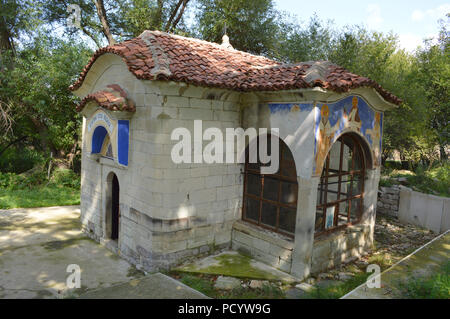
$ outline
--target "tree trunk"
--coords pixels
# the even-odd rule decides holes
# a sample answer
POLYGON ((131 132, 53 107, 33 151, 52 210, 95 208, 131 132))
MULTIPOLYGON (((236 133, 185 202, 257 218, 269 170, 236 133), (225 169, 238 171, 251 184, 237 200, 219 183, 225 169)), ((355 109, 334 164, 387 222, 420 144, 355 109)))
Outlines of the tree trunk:
POLYGON ((441 144, 439 145, 440 153, 440 159, 441 161, 445 161, 448 160, 448 154, 447 156, 445 145, 441 144))
POLYGON ((97 9, 97 13, 102 25, 102 31, 105 36, 108 40, 109 45, 112 45, 116 43, 111 33, 109 23, 107 19, 106 12, 104 5, 104 1, 102 0, 94 0, 97 9))

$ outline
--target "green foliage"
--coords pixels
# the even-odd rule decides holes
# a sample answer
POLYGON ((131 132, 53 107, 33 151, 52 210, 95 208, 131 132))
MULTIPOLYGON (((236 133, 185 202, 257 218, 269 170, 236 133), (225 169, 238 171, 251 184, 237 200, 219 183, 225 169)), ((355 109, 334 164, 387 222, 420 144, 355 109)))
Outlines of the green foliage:
POLYGON ((26 147, 11 147, 6 150, 1 154, 0 159, 0 172, 8 172, 15 173, 19 174, 31 169, 36 165, 43 162, 44 160, 42 153, 30 148, 26 147))
POLYGON ((280 34, 278 38, 280 42, 278 45, 276 56, 281 60, 294 63, 316 60, 328 60, 332 45, 332 40, 334 36, 331 22, 324 24, 315 13, 311 18, 305 27, 300 27, 296 21, 288 21, 280 23, 280 34))
POLYGON ((397 178, 405 178, 406 180, 405 185, 415 190, 423 193, 432 194, 440 196, 450 197, 450 161, 435 162, 431 167, 426 167, 422 165, 417 165, 414 171, 393 169, 386 169, 382 174, 380 181, 380 186, 391 186, 395 184, 399 184, 397 178))
POLYGON ((366 281, 370 273, 359 273, 347 281, 336 284, 331 285, 324 287, 318 287, 305 295, 303 299, 337 299, 343 296, 357 287, 366 281))
POLYGON ((47 181, 47 177, 44 171, 40 170, 32 170, 25 173, 20 174, 10 173, 0 173, 0 187, 6 189, 13 191, 18 190, 32 189, 33 188, 41 185, 47 181))
POLYGON ((42 165, 39 165, 34 168, 21 174, 9 173, 0 173, 0 209, 16 208, 21 207, 39 207, 63 205, 75 205, 80 203, 80 177, 70 170, 58 168, 54 170, 48 181, 46 171, 42 165))
POLYGON ((448 264, 443 265, 439 272, 432 275, 426 278, 413 279, 407 283, 403 283, 399 285, 401 290, 401 297, 404 297, 414 299, 450 299, 450 262, 446 263, 448 264))
POLYGON ((185 274, 181 276, 180 281, 186 285, 206 295, 211 297, 215 295, 215 289, 212 281, 205 279, 201 277, 188 274, 185 274))
POLYGON ((80 194, 79 190, 67 187, 60 187, 52 185, 40 186, 29 189, 19 189, 13 190, 0 188, 0 209, 20 208, 39 207, 43 207, 69 205, 78 205, 80 202, 80 194))
POLYGON ((74 188, 75 189, 79 189, 81 185, 80 182, 80 178, 76 173, 69 169, 59 168, 54 171, 52 176, 51 179, 51 183, 57 185, 74 188))
POLYGON ((67 89, 89 58, 91 51, 82 45, 71 43, 40 33, 31 42, 26 43, 14 59, 14 68, 7 69, 0 74, 0 81, 4 84, 0 88, 0 101, 11 106, 13 124, 11 132, 0 137, 0 149, 20 137, 27 137, 22 143, 21 150, 27 144, 49 156, 51 151, 54 157, 61 157, 70 152, 77 143, 80 133, 81 117, 75 110, 76 97, 67 89))
POLYGON ((235 49, 257 54, 268 55, 272 54, 277 44, 276 36, 279 32, 279 27, 276 21, 279 16, 273 5, 272 0, 256 0, 252 1, 242 0, 198 0, 199 5, 196 18, 197 22, 195 27, 197 36, 205 40, 220 43, 226 27, 226 31, 231 43, 235 49))
POLYGON ((145 30, 162 30, 163 26, 162 13, 159 9, 156 1, 152 0, 133 0, 129 1, 119 1, 120 7, 121 12, 123 12, 121 20, 125 30, 133 36, 137 36, 145 30))

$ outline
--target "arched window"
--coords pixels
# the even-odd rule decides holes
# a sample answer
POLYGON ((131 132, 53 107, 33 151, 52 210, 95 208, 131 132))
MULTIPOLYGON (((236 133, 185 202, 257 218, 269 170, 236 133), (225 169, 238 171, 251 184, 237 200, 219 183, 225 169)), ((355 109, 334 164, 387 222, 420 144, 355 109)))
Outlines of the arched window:
MULTIPOLYGON (((296 169, 294 159, 291 152, 286 144, 281 140, 279 140, 279 170, 274 174, 263 175, 260 171, 260 166, 268 166, 271 164, 253 163, 249 163, 249 159, 248 148, 246 155, 244 187, 243 204, 243 212, 242 216, 243 220, 285 235, 290 237, 294 237, 295 230, 298 189, 296 169)), ((268 152, 270 155, 270 135, 262 137, 268 139, 268 152)))
POLYGON ((345 226, 359 222, 362 214, 363 206, 364 182, 366 163, 363 149, 360 138, 351 133, 347 133, 338 138, 330 150, 324 163, 317 194, 317 201, 315 231, 317 235, 341 228, 345 226))

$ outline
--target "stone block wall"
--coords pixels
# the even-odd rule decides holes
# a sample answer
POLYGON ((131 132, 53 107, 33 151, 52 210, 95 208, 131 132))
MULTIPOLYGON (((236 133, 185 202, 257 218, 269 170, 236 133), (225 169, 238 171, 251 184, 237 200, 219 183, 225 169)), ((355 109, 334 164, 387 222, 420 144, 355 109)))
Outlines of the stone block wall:
MULTIPOLYGON (((202 119, 203 131, 210 127, 216 127, 222 130, 224 136, 226 127, 236 128, 240 126, 239 100, 238 95, 222 90, 213 90, 164 82, 148 81, 141 87, 135 86, 136 111, 131 120, 130 162, 128 167, 122 170, 127 174, 123 179, 119 178, 121 193, 121 213, 119 243, 119 253, 132 262, 141 265, 148 270, 170 267, 188 257, 230 245, 231 237, 232 222, 240 218, 243 179, 241 172, 241 164, 209 163, 174 163, 171 157, 171 149, 178 141, 171 141, 171 133, 176 128, 187 128, 193 135, 194 129, 194 120, 202 119)), ((203 141, 204 148, 210 141, 203 141)), ((195 150, 191 149, 194 157, 195 150)))
POLYGON ((344 263, 350 262, 359 258, 367 251, 371 248, 372 243, 371 236, 370 225, 364 224, 358 224, 360 225, 350 226, 343 230, 329 235, 325 237, 315 239, 313 249, 312 256, 311 273, 316 274, 344 263))
POLYGON ((232 248, 244 254, 252 257, 276 268, 286 272, 291 272, 292 256, 294 245, 294 241, 286 238, 278 234, 252 225, 243 221, 236 221, 233 227, 232 238, 232 248))
POLYGON ((400 194, 400 185, 394 185, 391 187, 380 187, 378 192, 377 211, 379 213, 388 215, 394 217, 398 217, 399 206, 400 194))

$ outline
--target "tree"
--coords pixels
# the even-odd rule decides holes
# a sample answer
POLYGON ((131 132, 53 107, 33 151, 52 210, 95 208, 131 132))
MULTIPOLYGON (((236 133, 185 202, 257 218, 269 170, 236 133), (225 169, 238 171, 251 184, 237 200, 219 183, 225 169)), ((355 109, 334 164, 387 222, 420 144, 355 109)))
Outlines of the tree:
POLYGON ((332 47, 334 34, 332 28, 331 23, 324 25, 322 21, 314 13, 306 27, 302 27, 296 22, 281 22, 281 29, 283 33, 277 38, 282 40, 278 47, 278 57, 282 60, 293 63, 317 60, 328 60, 332 47))
POLYGON ((5 146, 16 140, 23 141, 23 137, 27 137, 27 142, 48 155, 51 151, 55 157, 64 158, 75 148, 79 138, 80 116, 75 111, 76 99, 67 88, 87 62, 92 52, 83 45, 75 44, 48 36, 39 32, 34 39, 20 50, 14 60, 15 67, 7 70, 0 75, 0 79, 5 85, 0 88, 0 102, 10 106, 13 117, 12 129, 9 133, 0 137, 0 145, 5 146))
MULTIPOLYGON (((105 43, 114 44, 115 42, 137 36, 145 30, 159 30, 177 33, 180 26, 183 26, 183 17, 186 9, 190 1, 188 0, 54 0, 48 1, 38 0, 42 1, 43 11, 42 19, 55 27, 63 25, 66 29, 67 35, 72 36, 81 33, 91 38, 98 47, 102 47, 105 43), (66 20, 68 16, 67 9, 70 4, 75 4, 79 6, 81 11, 80 28, 71 27, 66 25, 66 20)), ((182 27, 182 32, 187 31, 182 27)))
POLYGON ((446 149, 450 142, 450 70, 450 38, 446 23, 448 24, 450 19, 450 14, 446 14, 447 22, 441 21, 441 29, 437 44, 434 44, 430 41, 425 41, 425 48, 417 51, 417 56, 419 71, 416 78, 422 83, 424 90, 424 95, 429 116, 428 127, 434 131, 439 146, 441 159, 448 159, 446 149))
POLYGON ((279 26, 277 22, 278 13, 274 8, 271 0, 256 0, 252 1, 240 0, 198 0, 198 9, 196 17, 197 21, 194 33, 199 37, 207 41, 221 43, 225 31, 230 38, 230 42, 235 49, 261 55, 273 56, 277 46, 277 41, 276 36, 279 31, 279 26))

